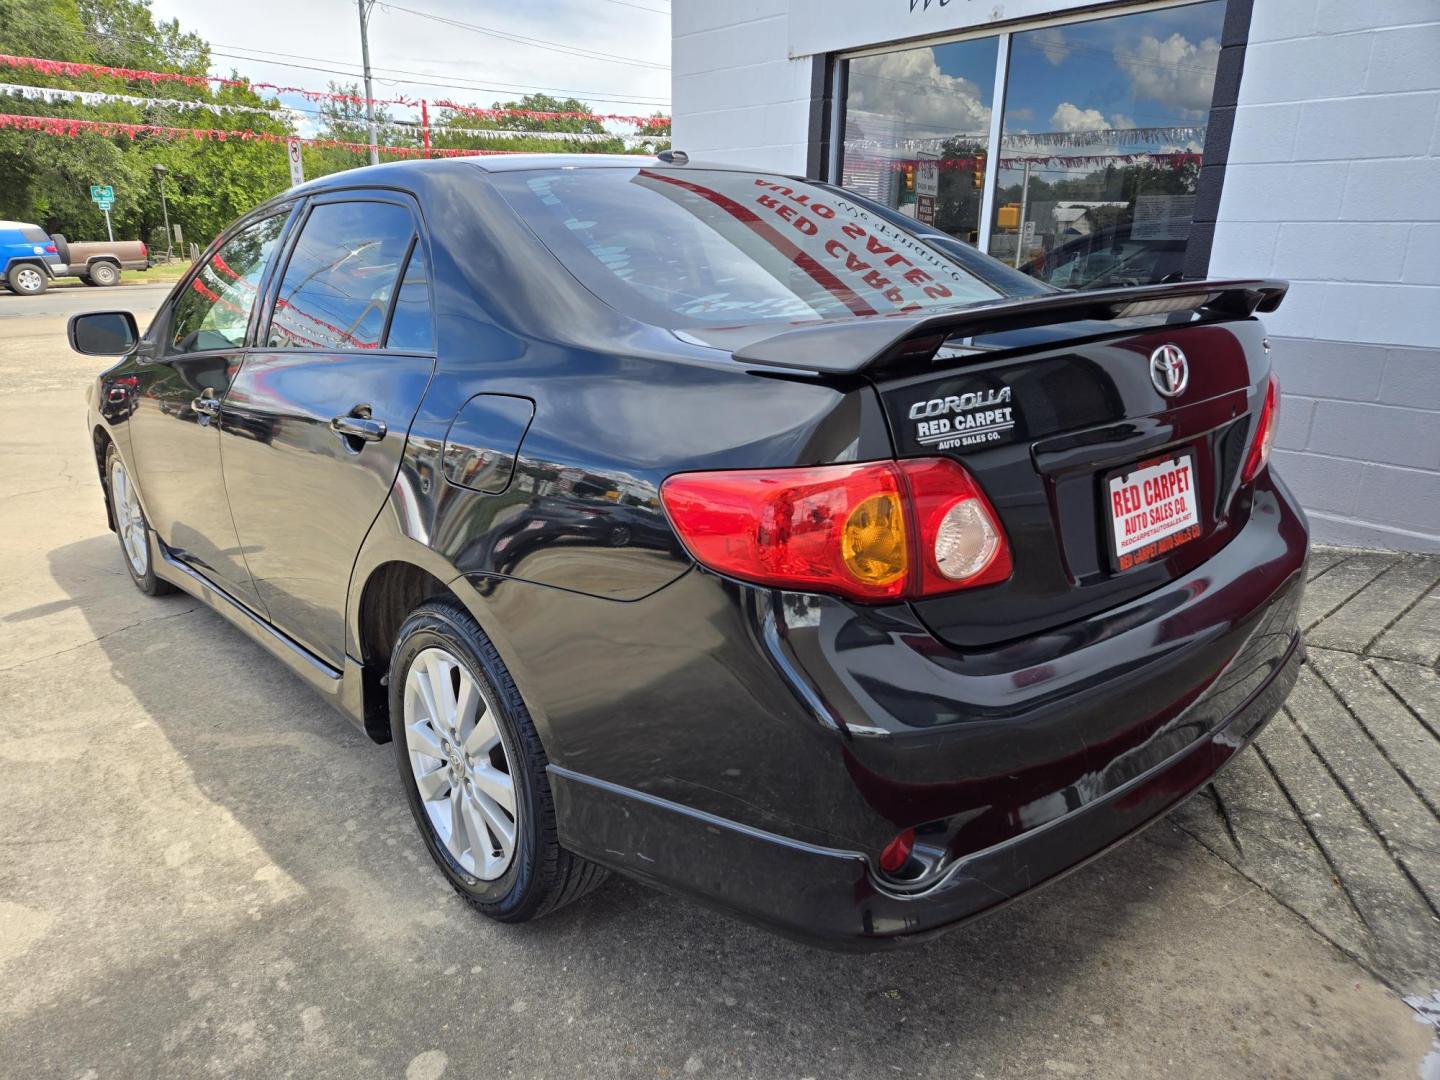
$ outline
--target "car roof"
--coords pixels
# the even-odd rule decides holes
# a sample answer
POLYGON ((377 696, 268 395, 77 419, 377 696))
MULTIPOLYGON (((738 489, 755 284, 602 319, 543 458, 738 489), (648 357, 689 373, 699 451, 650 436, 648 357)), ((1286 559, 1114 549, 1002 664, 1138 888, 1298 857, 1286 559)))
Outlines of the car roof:
MULTIPOLYGON (((646 155, 562 153, 507 153, 403 160, 334 173, 307 182, 296 190, 300 193, 314 193, 334 188, 354 187, 359 183, 395 182, 408 175, 450 171, 458 164, 491 173, 560 169, 581 170, 615 168, 672 170, 679 172, 698 169, 745 172, 758 171, 734 164, 690 161, 684 164, 672 163, 646 155)), ((772 170, 759 170, 774 175, 784 175, 772 170)))
POLYGON ((4 220, 0 220, 0 229, 17 229, 32 228, 37 229, 40 227, 32 223, 4 220))

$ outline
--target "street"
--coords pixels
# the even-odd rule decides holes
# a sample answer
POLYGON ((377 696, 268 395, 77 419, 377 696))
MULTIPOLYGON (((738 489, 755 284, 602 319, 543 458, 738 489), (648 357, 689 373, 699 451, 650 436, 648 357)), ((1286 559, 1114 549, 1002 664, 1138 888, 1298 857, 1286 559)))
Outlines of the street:
POLYGON ((126 277, 120 287, 105 289, 87 287, 72 279, 62 279, 52 284, 48 292, 36 297, 21 297, 0 289, 0 319, 41 319, 47 316, 67 316, 83 311, 111 308, 127 308, 138 313, 154 311, 173 286, 173 282, 150 284, 141 275, 132 273, 126 277))
MULTIPOLYGON (((1415 1077, 1434 1036, 1396 991, 1420 992, 1440 935, 1424 899, 1436 855, 1390 839, 1386 829, 1409 805, 1361 817, 1384 821, 1377 851, 1400 851, 1421 900, 1386 891, 1372 908, 1364 885, 1395 869, 1358 870, 1357 930, 1336 930, 1348 868, 1312 858, 1288 835, 1269 841, 1235 785, 1233 815, 1250 861, 1227 853, 1224 829, 1206 796, 1065 880, 938 940, 879 955, 833 954, 787 941, 691 903, 614 877, 590 898, 529 926, 499 927, 470 912, 428 862, 402 799, 391 746, 375 746, 274 660, 188 596, 144 597, 131 584, 106 518, 84 418, 83 389, 105 362, 69 352, 64 319, 75 311, 128 306, 145 326, 169 285, 0 297, 0 496, 8 508, 0 585, 0 821, 0 1077, 282 1076, 317 1077, 1008 1077, 1415 1077)), ((1431 590, 1440 565, 1394 558, 1334 600, 1334 610, 1363 594, 1387 628, 1431 590), (1403 596, 1363 590, 1382 575, 1405 576, 1403 596)), ((1328 630, 1332 681, 1349 646, 1328 630)), ((1322 560, 1333 574, 1367 557, 1335 552, 1322 560)), ((1433 656, 1411 662, 1434 693, 1433 656)), ((1265 771, 1249 749, 1245 769, 1265 771)))

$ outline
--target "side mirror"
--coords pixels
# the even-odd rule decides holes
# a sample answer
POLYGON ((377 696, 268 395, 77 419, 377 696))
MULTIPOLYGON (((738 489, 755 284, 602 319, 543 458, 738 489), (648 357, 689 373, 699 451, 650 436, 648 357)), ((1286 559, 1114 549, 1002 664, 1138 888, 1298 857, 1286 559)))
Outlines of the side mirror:
POLYGON ((105 311, 77 314, 70 317, 67 328, 67 334, 70 347, 77 352, 88 355, 107 356, 119 356, 128 352, 139 342, 139 333, 135 317, 129 311, 105 311))

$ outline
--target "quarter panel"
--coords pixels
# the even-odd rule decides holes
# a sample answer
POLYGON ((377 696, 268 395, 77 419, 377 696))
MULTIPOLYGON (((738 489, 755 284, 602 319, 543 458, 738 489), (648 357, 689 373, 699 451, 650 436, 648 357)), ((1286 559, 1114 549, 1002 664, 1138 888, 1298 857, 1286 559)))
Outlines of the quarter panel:
POLYGON ((670 337, 677 359, 604 354, 513 337, 491 327, 464 360, 446 358, 412 428, 395 497, 407 526, 461 572, 509 577, 616 600, 637 600, 674 580, 691 564, 659 503, 659 485, 672 473, 698 469, 770 467, 847 461, 888 455, 884 422, 873 394, 862 384, 844 388, 754 374, 739 365, 686 360, 684 345, 670 337), (512 481, 501 495, 486 495, 445 480, 444 445, 456 416, 478 393, 533 399, 535 412, 521 446, 512 481))

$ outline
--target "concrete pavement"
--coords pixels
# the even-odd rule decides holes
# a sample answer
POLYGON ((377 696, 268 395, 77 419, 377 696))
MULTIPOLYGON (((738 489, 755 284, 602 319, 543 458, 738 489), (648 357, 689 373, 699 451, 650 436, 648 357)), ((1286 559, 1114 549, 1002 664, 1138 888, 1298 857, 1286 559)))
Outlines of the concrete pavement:
POLYGON ((1359 949, 1349 957, 1275 897, 1275 890, 1167 822, 1059 884, 936 942, 890 955, 850 956, 814 951, 622 880, 530 927, 496 927, 471 914, 429 866, 400 795, 391 748, 375 746, 225 622, 182 596, 150 600, 133 589, 105 520, 83 420, 82 387, 102 363, 66 353, 59 311, 0 323, 0 495, 7 509, 0 548, 0 1012, 0 1077, 284 1076, 317 1077, 1021 1077, 1415 1077, 1431 1037, 1359 949))

